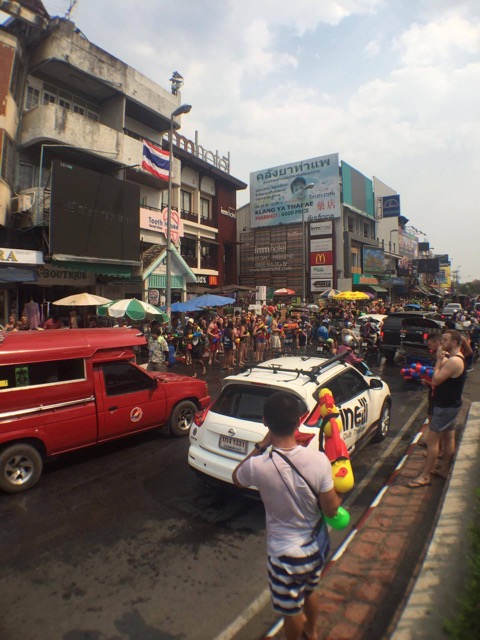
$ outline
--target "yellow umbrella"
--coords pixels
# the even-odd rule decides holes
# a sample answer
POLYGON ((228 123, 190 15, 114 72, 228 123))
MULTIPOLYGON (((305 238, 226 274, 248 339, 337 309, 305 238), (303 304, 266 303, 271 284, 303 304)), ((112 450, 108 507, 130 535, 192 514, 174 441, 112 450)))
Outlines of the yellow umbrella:
POLYGON ((335 299, 352 301, 363 300, 369 300, 370 296, 365 293, 357 291, 346 291, 338 294, 334 296, 335 299))

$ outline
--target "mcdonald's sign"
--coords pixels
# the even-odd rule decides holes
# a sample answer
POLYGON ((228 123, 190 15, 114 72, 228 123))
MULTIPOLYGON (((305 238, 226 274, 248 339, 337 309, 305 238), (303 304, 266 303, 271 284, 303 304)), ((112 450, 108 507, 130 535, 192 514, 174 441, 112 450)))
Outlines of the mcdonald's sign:
POLYGON ((310 255, 310 266, 325 265, 333 265, 333 251, 326 251, 324 252, 312 252, 310 255))

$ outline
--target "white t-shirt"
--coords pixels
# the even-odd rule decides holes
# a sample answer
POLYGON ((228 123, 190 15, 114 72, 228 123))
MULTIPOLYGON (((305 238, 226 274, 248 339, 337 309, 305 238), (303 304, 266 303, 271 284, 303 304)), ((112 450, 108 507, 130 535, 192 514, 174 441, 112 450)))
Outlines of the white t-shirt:
MULTIPOLYGON (((258 488, 266 510, 267 546, 268 554, 272 556, 286 555, 293 557, 301 557, 306 555, 303 545, 310 543, 312 531, 320 516, 315 497, 303 479, 280 456, 269 449, 264 455, 251 457, 242 465, 237 473, 238 480, 245 486, 254 486, 258 488)), ((333 482, 331 464, 324 453, 298 445, 293 450, 280 452, 286 455, 315 489, 319 494, 333 489, 333 482)))

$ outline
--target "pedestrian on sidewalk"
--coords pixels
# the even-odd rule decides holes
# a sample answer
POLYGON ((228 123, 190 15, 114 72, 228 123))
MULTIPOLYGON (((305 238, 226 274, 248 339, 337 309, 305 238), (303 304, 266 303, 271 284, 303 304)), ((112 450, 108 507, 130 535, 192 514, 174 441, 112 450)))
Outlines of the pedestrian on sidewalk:
POLYGON ((296 443, 295 432, 299 425, 301 409, 296 398, 287 392, 280 391, 271 395, 264 404, 263 419, 269 430, 261 442, 257 443, 252 451, 233 471, 233 481, 236 486, 243 488, 254 486, 258 487, 266 512, 268 570, 273 609, 284 616, 284 627, 287 640, 318 640, 319 597, 316 591, 325 559, 316 541, 311 539, 313 526, 320 521, 323 512, 328 518, 336 515, 340 500, 334 489, 330 462, 324 453, 303 447, 296 443), (309 486, 316 490, 315 496, 309 486), (283 455, 292 463, 287 463, 283 455))
POLYGON ((465 359, 461 352, 462 336, 457 330, 449 329, 441 336, 441 346, 437 349, 436 359, 432 381, 434 389, 433 402, 433 410, 427 438, 427 454, 423 469, 419 476, 408 484, 409 488, 419 488, 431 484, 431 475, 439 476, 443 478, 447 478, 455 447, 455 432, 456 420, 462 404, 462 394, 466 376, 466 370, 465 359), (435 467, 439 451, 440 439, 443 439, 443 458, 441 466, 437 471, 435 467))

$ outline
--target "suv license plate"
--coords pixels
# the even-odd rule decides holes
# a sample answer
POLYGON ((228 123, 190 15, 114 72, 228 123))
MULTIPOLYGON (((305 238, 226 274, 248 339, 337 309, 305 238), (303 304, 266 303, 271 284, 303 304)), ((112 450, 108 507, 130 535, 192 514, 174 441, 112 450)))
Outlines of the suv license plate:
POLYGON ((235 438, 229 436, 221 435, 219 441, 219 446, 220 448, 240 453, 246 454, 247 452, 248 445, 247 441, 235 438))

